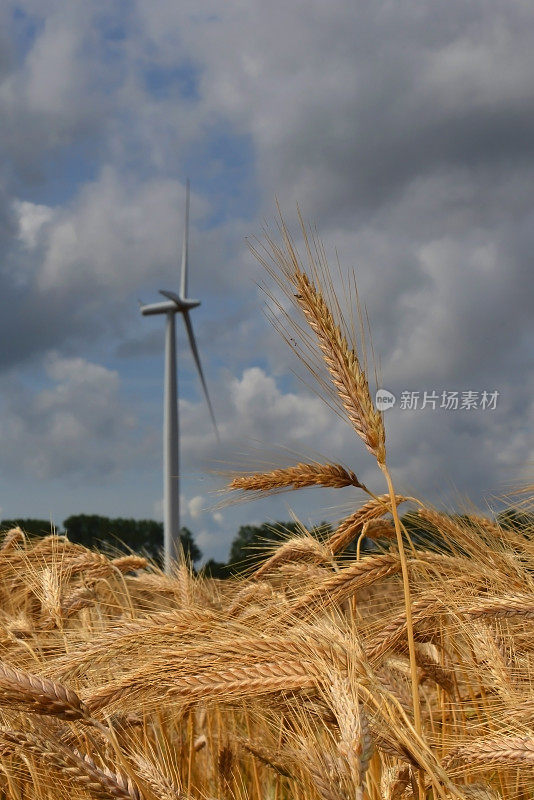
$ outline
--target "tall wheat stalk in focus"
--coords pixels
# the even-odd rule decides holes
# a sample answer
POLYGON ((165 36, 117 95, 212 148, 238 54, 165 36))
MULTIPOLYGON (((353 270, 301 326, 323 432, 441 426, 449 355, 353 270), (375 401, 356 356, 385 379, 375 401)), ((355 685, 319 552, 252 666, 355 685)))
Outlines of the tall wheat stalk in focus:
MULTIPOLYGON (((336 293, 322 243, 315 234, 310 233, 299 212, 299 217, 306 254, 307 264, 305 269, 281 214, 279 226, 282 241, 280 245, 266 232, 265 242, 256 241, 250 245, 252 252, 294 306, 299 309, 309 327, 304 326, 268 291, 268 296, 274 304, 275 325, 288 343, 315 377, 326 394, 327 402, 346 418, 368 449, 374 456, 387 484, 401 563, 409 654, 415 729, 420 736, 422 731, 408 569, 394 488, 386 459, 386 438, 382 414, 376 408, 372 399, 368 383, 363 318, 357 302, 360 332, 361 354, 358 350, 354 325, 347 326, 336 293), (326 366, 328 378, 321 376, 320 358, 326 366)), ((236 479, 230 487, 272 491, 275 487, 271 472, 269 481, 262 481, 261 475, 247 487, 236 479)), ((280 488, 288 488, 287 475, 280 474, 280 488)), ((352 485, 358 485, 367 491, 358 481, 352 481, 352 485)))

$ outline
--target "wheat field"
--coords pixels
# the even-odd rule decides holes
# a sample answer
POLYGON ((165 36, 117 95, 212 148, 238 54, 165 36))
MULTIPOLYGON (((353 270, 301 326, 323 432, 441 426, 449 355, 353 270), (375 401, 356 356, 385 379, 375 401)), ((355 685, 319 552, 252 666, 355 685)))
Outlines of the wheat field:
MULTIPOLYGON (((452 517, 396 492, 388 466, 385 427, 369 389, 366 347, 356 325, 346 322, 319 240, 302 227, 306 254, 302 260, 281 220, 279 242, 269 235, 251 246, 284 295, 272 305, 283 334, 312 372, 331 407, 344 417, 376 462, 382 493, 372 493, 348 467, 333 463, 298 463, 285 469, 231 476, 227 492, 238 495, 298 490, 317 485, 360 493, 360 500, 329 536, 319 539, 305 530, 277 546, 254 571, 223 581, 209 579, 180 562, 169 577, 137 555, 110 558, 55 536, 31 540, 19 528, 6 533, 0 551, 0 797, 11 800, 86 798, 144 800, 393 800, 433 798, 530 800, 534 795, 534 553, 532 526, 503 527, 480 513, 452 517), (429 534, 426 546, 410 538, 397 512, 410 510, 429 534), (359 552, 363 535, 375 540, 377 550, 370 556, 359 552)), ((531 492, 525 489, 519 500, 524 511, 531 509, 531 492)))

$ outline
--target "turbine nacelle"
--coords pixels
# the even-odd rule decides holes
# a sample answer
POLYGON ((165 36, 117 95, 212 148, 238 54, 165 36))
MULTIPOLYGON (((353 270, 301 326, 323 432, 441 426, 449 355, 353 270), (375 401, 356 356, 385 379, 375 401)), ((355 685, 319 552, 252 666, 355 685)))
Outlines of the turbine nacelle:
POLYGON ((151 315, 172 312, 186 312, 200 305, 200 301, 191 299, 183 299, 177 294, 173 292, 165 290, 159 290, 161 294, 169 299, 163 302, 148 304, 140 304, 140 310, 143 315, 151 315))
POLYGON ((177 310, 182 311, 186 311, 199 306, 201 304, 199 300, 188 299, 182 297, 176 293, 168 290, 159 290, 160 294, 161 294, 171 300, 176 304, 177 310))

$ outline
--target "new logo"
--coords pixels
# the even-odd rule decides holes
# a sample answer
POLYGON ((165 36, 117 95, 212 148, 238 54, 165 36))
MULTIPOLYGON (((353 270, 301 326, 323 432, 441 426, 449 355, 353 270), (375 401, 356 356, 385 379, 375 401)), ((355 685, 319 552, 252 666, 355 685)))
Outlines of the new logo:
POLYGON ((395 395, 387 390, 383 389, 379 389, 376 393, 375 400, 376 406, 379 411, 387 410, 391 408, 395 405, 396 399, 395 395))

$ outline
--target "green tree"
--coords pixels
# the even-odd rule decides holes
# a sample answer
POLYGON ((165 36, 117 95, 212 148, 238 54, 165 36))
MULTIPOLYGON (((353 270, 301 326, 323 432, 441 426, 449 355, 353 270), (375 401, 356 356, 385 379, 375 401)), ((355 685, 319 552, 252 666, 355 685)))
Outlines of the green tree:
POLYGON ((300 529, 297 523, 291 522, 276 522, 271 524, 265 523, 259 526, 251 525, 241 526, 231 545, 228 563, 233 569, 239 571, 256 566, 268 556, 270 548, 275 544, 284 540, 291 535, 296 535, 300 529))
POLYGON ((417 547, 422 549, 441 550, 446 549, 450 551, 450 548, 446 547, 443 536, 435 525, 419 516, 416 511, 410 511, 401 517, 401 521, 410 537, 411 542, 417 547))
POLYGON ((230 576, 230 571, 226 563, 217 561, 213 559, 209 559, 203 566, 202 571, 205 576, 210 578, 225 579, 230 576))
MULTIPOLYGON (((163 523, 148 519, 138 520, 127 518, 112 518, 96 515, 90 515, 80 514, 71 516, 65 520, 63 524, 68 537, 72 541, 83 545, 89 548, 101 548, 105 545, 111 548, 145 554, 160 564, 163 545, 163 523)), ((185 556, 193 563, 201 558, 202 554, 195 542, 193 535, 190 530, 184 527, 180 533, 180 540, 185 556)))
POLYGON ((4 532, 15 527, 19 527, 25 532, 31 535, 48 535, 52 533, 58 533, 60 529, 48 520, 33 518, 19 518, 15 519, 6 519, 1 521, 0 526, 0 531, 4 532))
MULTIPOLYGON (((116 547, 120 547, 117 536, 125 543, 130 544, 130 536, 124 536, 124 528, 122 524, 116 525, 117 520, 113 520, 108 517, 97 515, 78 514, 68 517, 63 523, 66 533, 70 541, 91 548, 100 548, 105 544, 110 544, 116 547)), ((119 524, 125 521, 119 518, 119 524)))
POLYGON ((180 544, 186 559, 193 564, 202 558, 202 552, 195 542, 191 531, 186 527, 182 527, 180 530, 180 544))
MULTIPOLYGON (((228 565, 234 573, 258 566, 269 555, 273 547, 291 537, 301 534, 302 528, 296 521, 285 522, 265 523, 259 526, 249 525, 241 526, 231 545, 229 556, 228 565)), ((310 530, 311 534, 319 538, 324 538, 332 529, 328 523, 324 522, 310 530)))
POLYGON ((149 558, 158 559, 162 545, 163 527, 161 523, 151 520, 137 520, 125 518, 110 518, 98 515, 91 515, 82 514, 71 516, 65 520, 63 524, 68 537, 72 541, 89 548, 101 548, 105 545, 112 548, 127 551, 132 550, 136 552, 146 554, 149 558))

